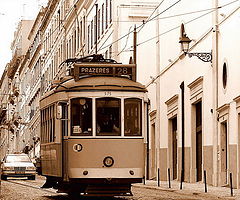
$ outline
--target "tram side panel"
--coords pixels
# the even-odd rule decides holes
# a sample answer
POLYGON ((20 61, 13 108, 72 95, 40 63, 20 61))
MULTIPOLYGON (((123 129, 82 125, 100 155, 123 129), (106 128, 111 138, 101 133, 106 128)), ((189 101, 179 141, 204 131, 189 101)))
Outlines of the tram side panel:
POLYGON ((61 120, 57 120, 56 117, 56 109, 55 104, 49 104, 49 106, 47 106, 43 109, 41 111, 41 137, 42 141, 41 148, 41 159, 42 175, 48 176, 61 177, 62 175, 62 159, 61 130, 61 120))
POLYGON ((141 182, 144 175, 144 144, 142 138, 126 138, 122 139, 68 139, 68 170, 69 178, 122 178, 128 178, 130 183, 132 181, 129 179, 135 179, 135 182, 141 182), (111 157, 113 160, 113 165, 109 167, 104 166, 104 159, 107 157, 111 157))
POLYGON ((54 176, 58 177, 62 176, 61 167, 62 160, 61 157, 61 144, 57 143, 52 143, 54 144, 42 144, 41 147, 41 156, 42 174, 45 175, 50 176, 54 176))

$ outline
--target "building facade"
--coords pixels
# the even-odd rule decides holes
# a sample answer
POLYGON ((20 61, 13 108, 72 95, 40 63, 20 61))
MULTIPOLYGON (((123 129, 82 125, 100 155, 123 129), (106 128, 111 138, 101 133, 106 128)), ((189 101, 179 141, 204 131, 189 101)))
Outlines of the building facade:
MULTIPOLYGON (((150 3, 147 1, 131 1, 117 1, 111 0, 89 1, 67 0, 49 0, 46 8, 41 8, 35 20, 30 22, 27 27, 19 26, 14 36, 14 40, 12 45, 13 57, 7 70, 7 81, 9 81, 9 87, 6 91, 10 94, 14 94, 14 88, 18 89, 19 95, 14 98, 14 109, 11 114, 18 123, 12 128, 13 132, 14 142, 9 142, 8 145, 13 144, 13 147, 8 150, 9 153, 15 151, 28 153, 32 158, 36 158, 40 156, 40 123, 39 100, 43 94, 50 90, 59 80, 66 76, 68 66, 64 63, 67 59, 78 58, 94 54, 103 54, 105 58, 114 59, 125 64, 131 62, 133 56, 132 49, 126 51, 126 46, 129 42, 133 47, 133 31, 134 25, 142 24, 155 7, 156 3, 150 3), (123 36, 124 40, 117 40, 123 36), (126 37, 126 30, 129 36, 126 37)), ((25 24, 24 19, 20 24, 25 24)), ((5 79, 5 74, 2 79, 5 79)))
POLYGON ((157 169, 160 169, 160 180, 167 180, 168 174, 170 168, 171 179, 182 180, 189 182, 204 182, 204 170, 206 173, 207 183, 217 186, 224 186, 229 184, 230 173, 232 173, 234 187, 239 188, 240 179, 239 174, 239 152, 239 112, 238 108, 239 100, 239 81, 238 76, 239 50, 234 48, 234 44, 239 44, 239 6, 238 2, 214 0, 197 2, 190 1, 162 4, 158 8, 153 16, 159 16, 156 20, 145 25, 139 34, 141 40, 138 44, 139 48, 138 53, 143 52, 145 48, 155 49, 147 54, 148 59, 140 55, 138 60, 140 73, 139 78, 147 86, 151 103, 150 115, 149 162, 149 178, 157 178, 157 169), (179 42, 183 36, 188 36, 191 40, 189 51, 184 55, 179 42), (189 54, 192 53, 207 53, 212 56, 212 60, 205 62, 206 57, 201 57, 206 54, 189 54), (149 37, 144 38, 151 30, 156 30, 149 37), (187 54, 193 57, 188 58, 187 54))

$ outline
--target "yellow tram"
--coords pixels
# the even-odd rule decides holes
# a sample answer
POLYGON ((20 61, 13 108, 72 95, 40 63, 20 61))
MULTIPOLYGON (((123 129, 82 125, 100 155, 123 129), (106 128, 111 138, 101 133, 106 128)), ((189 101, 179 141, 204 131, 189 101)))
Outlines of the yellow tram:
POLYGON ((43 187, 54 188, 60 192, 73 193, 89 196, 100 196, 131 195, 131 184, 134 183, 142 182, 144 175, 144 138, 147 128, 147 96, 145 87, 136 81, 136 65, 132 64, 125 65, 116 63, 112 60, 106 60, 100 55, 93 55, 79 60, 71 65, 70 73, 72 77, 65 79, 41 98, 40 102, 41 118, 41 157, 42 175, 46 176, 46 182, 43 187))

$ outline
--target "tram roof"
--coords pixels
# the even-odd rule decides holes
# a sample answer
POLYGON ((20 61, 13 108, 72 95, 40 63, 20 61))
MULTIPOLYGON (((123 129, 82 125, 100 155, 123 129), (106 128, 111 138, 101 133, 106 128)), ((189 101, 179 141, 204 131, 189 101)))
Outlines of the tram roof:
POLYGON ((144 85, 141 84, 124 77, 116 77, 96 76, 91 76, 93 77, 88 77, 82 78, 77 81, 76 81, 72 78, 66 80, 60 83, 47 94, 45 96, 51 95, 51 93, 63 92, 86 91, 92 91, 90 90, 99 91, 105 90, 116 91, 128 91, 143 92, 147 92, 147 90, 144 85))

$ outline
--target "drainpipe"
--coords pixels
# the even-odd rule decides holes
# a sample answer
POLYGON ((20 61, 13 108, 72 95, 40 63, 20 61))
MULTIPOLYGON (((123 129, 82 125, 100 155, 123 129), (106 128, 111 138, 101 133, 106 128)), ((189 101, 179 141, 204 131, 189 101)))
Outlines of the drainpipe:
MULTIPOLYGON (((156 174, 158 173, 158 169, 160 169, 160 75, 156 80, 156 121, 155 128, 156 154, 156 174)), ((159 24, 159 20, 160 19, 156 20, 156 33, 158 37, 156 39, 156 74, 159 75, 160 73, 160 35, 159 37, 160 29, 159 24)), ((156 15, 160 14, 159 13, 159 9, 156 10, 156 15)), ((157 181, 159 181, 158 179, 157 181)))
POLYGON ((181 176, 181 180, 185 181, 184 180, 184 166, 185 152, 184 154, 185 146, 185 141, 184 143, 185 137, 185 128, 184 123, 185 125, 185 119, 184 104, 184 82, 182 82, 180 86, 181 92, 181 104, 182 116, 181 114, 182 120, 181 119, 182 123, 182 160, 181 173, 182 171, 181 176))
POLYGON ((148 100, 147 105, 147 117, 146 115, 147 121, 147 150, 146 165, 146 179, 149 180, 149 150, 150 152, 149 147, 149 110, 150 100, 148 100))
MULTIPOLYGON (((212 112, 213 118, 213 128, 212 126, 213 130, 212 129, 213 135, 213 184, 214 186, 218 186, 219 182, 218 173, 219 175, 218 152, 219 154, 218 145, 218 125, 217 118, 218 112, 217 114, 218 102, 218 30, 218 9, 216 9, 214 13, 213 14, 213 24, 212 43, 212 84, 213 100, 212 98, 213 106, 213 114, 212 112)), ((218 0, 213 0, 213 7, 217 8, 218 7, 218 0)))

